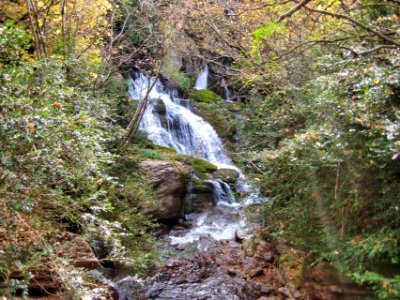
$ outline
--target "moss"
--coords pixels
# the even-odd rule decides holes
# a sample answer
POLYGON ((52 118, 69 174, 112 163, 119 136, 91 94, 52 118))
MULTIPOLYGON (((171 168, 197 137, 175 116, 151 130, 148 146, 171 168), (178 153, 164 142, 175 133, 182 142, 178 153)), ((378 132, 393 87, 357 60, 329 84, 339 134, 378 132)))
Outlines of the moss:
POLYGON ((197 172, 202 173, 210 173, 215 172, 218 168, 218 167, 211 163, 205 160, 198 158, 191 158, 189 162, 197 172))
POLYGON ((193 83, 193 78, 190 76, 184 73, 179 70, 180 68, 178 64, 174 61, 171 59, 167 59, 164 64, 163 68, 162 69, 162 75, 169 80, 169 82, 178 87, 183 91, 186 93, 188 93, 193 83))
POLYGON ((222 98, 213 92, 208 90, 191 90, 189 93, 189 99, 193 100, 197 102, 211 103, 215 103, 221 100, 222 100, 222 98))
POLYGON ((291 252, 283 254, 280 255, 278 264, 280 269, 284 271, 286 275, 287 279, 297 285, 300 285, 302 280, 303 265, 304 257, 302 252, 298 251, 291 251, 291 252))
POLYGON ((166 152, 172 153, 176 153, 178 152, 174 149, 169 147, 158 145, 154 145, 154 149, 157 150, 162 150, 166 152))
POLYGON ((164 159, 162 155, 158 152, 154 150, 146 149, 139 149, 139 154, 141 159, 149 159, 147 158, 158 160, 162 160, 164 159))
POLYGON ((234 183, 238 180, 239 176, 239 174, 237 170, 225 168, 223 168, 217 170, 216 175, 218 178, 226 182, 230 183, 234 183))
POLYGON ((207 161, 200 158, 194 158, 190 156, 182 154, 179 154, 173 151, 165 153, 167 159, 172 160, 183 162, 192 166, 197 175, 200 179, 199 180, 209 179, 209 178, 208 174, 216 171, 218 168, 217 166, 207 161))
POLYGON ((234 113, 239 112, 243 109, 244 109, 246 105, 244 104, 246 103, 238 102, 227 102, 226 104, 229 111, 234 113))
POLYGON ((208 184, 206 184, 208 183, 203 181, 199 184, 194 184, 192 190, 193 193, 196 194, 213 194, 213 189, 212 185, 208 184))
POLYGON ((182 154, 175 153, 171 152, 168 156, 169 159, 171 160, 182 161, 180 162, 190 163, 189 160, 190 160, 190 156, 189 156, 182 154))

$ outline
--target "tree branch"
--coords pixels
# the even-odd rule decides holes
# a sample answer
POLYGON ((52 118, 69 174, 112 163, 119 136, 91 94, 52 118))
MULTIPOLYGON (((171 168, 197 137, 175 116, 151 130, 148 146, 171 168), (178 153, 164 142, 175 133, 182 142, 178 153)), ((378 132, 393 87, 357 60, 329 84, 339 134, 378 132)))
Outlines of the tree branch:
POLYGON ((371 49, 365 50, 361 52, 357 52, 358 55, 361 56, 367 55, 380 50, 383 49, 397 49, 398 47, 394 45, 379 45, 371 49))
POLYGON ((278 21, 277 22, 279 23, 284 20, 284 19, 292 16, 292 15, 303 7, 311 1, 312 0, 303 0, 303 1, 299 3, 287 12, 279 17, 278 21))
POLYGON ((304 8, 312 12, 319 13, 325 15, 326 15, 339 19, 344 19, 357 26, 389 43, 398 46, 396 47, 400 47, 400 43, 397 42, 391 39, 379 32, 355 20, 346 15, 339 14, 326 11, 312 8, 305 6, 304 7, 304 8))

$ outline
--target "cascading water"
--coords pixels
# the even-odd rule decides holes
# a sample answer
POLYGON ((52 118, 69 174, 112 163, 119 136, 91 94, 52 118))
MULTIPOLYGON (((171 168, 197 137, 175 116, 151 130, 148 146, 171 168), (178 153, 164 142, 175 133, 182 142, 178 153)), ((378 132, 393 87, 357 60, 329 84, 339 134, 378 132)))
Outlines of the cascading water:
MULTIPOLYGON (((166 89, 160 80, 148 77, 141 73, 137 73, 130 80, 129 91, 133 99, 139 100, 144 98, 151 86, 153 86, 148 97, 149 103, 139 128, 156 144, 173 148, 179 153, 202 158, 214 164, 220 168, 226 168, 235 169, 243 176, 238 168, 234 166, 223 147, 223 143, 212 126, 192 112, 184 100, 179 98, 176 90, 166 89)), ((236 202, 229 185, 220 179, 206 181, 213 186, 214 201, 217 208, 209 212, 194 213, 186 217, 195 225, 185 234, 172 232, 169 237, 171 244, 187 243, 199 240, 203 237, 210 238, 217 240, 224 239, 233 239, 236 231, 244 226, 242 204, 236 202)), ((195 89, 207 89, 208 66, 204 65, 196 81, 195 89)))
MULTIPOLYGON (((155 144, 170 147, 183 154, 190 155, 204 159, 220 167, 231 168, 237 169, 232 163, 223 147, 222 142, 213 127, 198 116, 193 113, 186 107, 182 106, 176 92, 166 90, 160 80, 157 80, 149 95, 150 102, 144 114, 140 127, 155 144), (165 106, 165 116, 158 114, 157 111, 158 106, 165 106)), ((132 99, 142 99, 154 82, 155 78, 149 78, 141 73, 137 73, 135 79, 131 79, 129 89, 132 99)))
POLYGON ((231 93, 225 80, 223 79, 222 78, 221 84, 224 89, 225 96, 225 100, 229 102, 232 102, 231 95, 231 93))
POLYGON ((208 88, 208 78, 209 70, 208 65, 204 65, 202 68, 200 73, 196 80, 194 88, 198 90, 203 90, 208 88))

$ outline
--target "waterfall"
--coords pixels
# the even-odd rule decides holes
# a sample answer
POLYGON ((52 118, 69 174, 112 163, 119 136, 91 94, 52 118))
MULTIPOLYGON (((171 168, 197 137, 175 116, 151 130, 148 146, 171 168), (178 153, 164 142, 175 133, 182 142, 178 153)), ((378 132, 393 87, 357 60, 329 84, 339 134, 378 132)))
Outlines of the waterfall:
POLYGON ((231 95, 231 93, 225 80, 223 79, 222 78, 221 84, 224 89, 225 99, 226 101, 231 102, 232 102, 231 95))
MULTIPOLYGON (((139 100, 144 98, 150 87, 154 84, 149 94, 149 103, 139 127, 155 144, 170 147, 180 153, 202 158, 216 165, 220 168, 229 168, 237 170, 240 174, 240 180, 244 180, 244 176, 240 171, 231 161, 223 147, 223 143, 212 126, 191 111, 187 100, 179 98, 177 90, 166 89, 162 82, 154 77, 150 78, 144 74, 138 72, 129 80, 129 91, 132 99, 139 100)), ((226 182, 218 179, 206 181, 213 186, 213 195, 216 206, 213 210, 200 213, 194 213, 187 216, 194 226, 185 233, 179 232, 169 234, 170 245, 198 241, 201 246, 202 240, 211 238, 215 240, 228 239, 234 239, 236 231, 246 225, 243 215, 243 203, 236 202, 230 187, 226 182)), ((196 81, 195 89, 207 89, 208 66, 204 66, 196 81)), ((245 199, 246 203, 250 204, 258 200, 257 193, 252 193, 250 197, 245 199)), ((237 185, 243 186, 243 190, 248 189, 247 185, 237 185)))
POLYGON ((208 182, 212 183, 214 189, 214 193, 215 203, 218 205, 224 204, 227 205, 234 204, 235 200, 233 196, 232 191, 229 185, 225 182, 221 180, 217 179, 218 180, 211 180, 208 182))
POLYGON ((202 68, 200 73, 196 80, 194 88, 198 90, 208 89, 208 76, 209 70, 208 65, 204 65, 202 68))
MULTIPOLYGON (((176 91, 166 89, 160 80, 157 80, 149 95, 150 102, 145 112, 141 123, 139 129, 147 134, 150 139, 156 144, 173 148, 179 153, 202 158, 220 167, 231 168, 237 169, 232 163, 223 147, 223 143, 212 126, 205 121, 199 116, 195 115, 188 107, 181 105, 182 100, 178 98, 176 91)), ((132 99, 142 99, 156 79, 147 77, 141 73, 137 73, 134 78, 130 79, 129 91, 132 99)))

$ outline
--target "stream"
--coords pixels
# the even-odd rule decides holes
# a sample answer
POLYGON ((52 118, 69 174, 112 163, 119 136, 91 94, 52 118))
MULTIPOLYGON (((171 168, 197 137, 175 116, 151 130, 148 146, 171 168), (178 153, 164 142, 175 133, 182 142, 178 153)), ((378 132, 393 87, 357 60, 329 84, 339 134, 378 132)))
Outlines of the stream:
MULTIPOLYGON (((185 222, 187 226, 177 225, 160 238, 159 245, 165 265, 160 270, 158 274, 150 279, 140 283, 134 278, 125 278, 112 286, 118 291, 119 299, 187 299, 256 299, 270 293, 270 289, 251 279, 265 273, 260 269, 260 260, 263 266, 273 262, 272 253, 266 243, 255 249, 255 253, 259 253, 261 260, 250 258, 244 259, 240 242, 253 236, 258 227, 248 219, 247 207, 259 205, 267 200, 247 181, 246 177, 238 167, 234 165, 214 128, 202 118, 192 111, 189 100, 179 98, 177 90, 166 88, 160 80, 146 76, 146 74, 137 72, 130 78, 129 89, 132 100, 143 99, 149 88, 153 86, 149 94, 150 101, 139 128, 154 144, 173 148, 179 153, 204 159, 220 168, 234 170, 240 175, 234 189, 242 196, 237 200, 230 185, 219 179, 209 179, 206 183, 212 186, 215 207, 205 211, 189 213, 185 214, 185 222), (265 252, 269 255, 265 260, 265 252)), ((194 88, 199 90, 208 88, 208 66, 204 65, 197 79, 194 88)))

